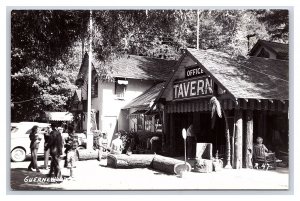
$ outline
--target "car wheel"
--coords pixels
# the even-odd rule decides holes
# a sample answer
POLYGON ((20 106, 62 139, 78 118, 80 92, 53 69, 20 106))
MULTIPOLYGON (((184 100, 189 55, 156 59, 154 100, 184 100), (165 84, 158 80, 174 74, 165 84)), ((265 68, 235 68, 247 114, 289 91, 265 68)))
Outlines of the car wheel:
POLYGON ((22 148, 15 148, 11 153, 11 157, 12 161, 16 162, 20 162, 24 161, 26 157, 26 153, 24 149, 22 148))

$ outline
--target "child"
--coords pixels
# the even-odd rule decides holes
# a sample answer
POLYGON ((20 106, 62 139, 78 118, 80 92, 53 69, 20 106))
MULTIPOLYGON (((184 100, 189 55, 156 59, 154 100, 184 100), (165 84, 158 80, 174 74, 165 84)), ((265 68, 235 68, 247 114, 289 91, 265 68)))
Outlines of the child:
POLYGON ((101 133, 98 139, 99 152, 98 153, 98 160, 101 161, 102 156, 104 152, 106 152, 108 148, 107 147, 108 141, 106 135, 106 133, 102 133, 102 135, 101 133))
POLYGON ((74 178, 74 172, 73 168, 77 167, 76 166, 75 163, 77 160, 77 149, 79 144, 78 141, 78 137, 75 133, 74 128, 71 126, 68 127, 68 132, 69 136, 65 139, 65 146, 66 150, 65 151, 66 155, 65 166, 66 167, 69 169, 70 169, 70 178, 74 178))

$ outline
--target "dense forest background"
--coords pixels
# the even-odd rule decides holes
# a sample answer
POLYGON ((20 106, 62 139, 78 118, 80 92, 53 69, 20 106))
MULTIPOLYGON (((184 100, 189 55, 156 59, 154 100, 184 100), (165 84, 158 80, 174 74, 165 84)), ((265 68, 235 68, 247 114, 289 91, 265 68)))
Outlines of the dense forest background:
POLYGON ((289 25, 289 16, 287 10, 105 10, 93 11, 91 16, 89 10, 13 10, 11 15, 11 121, 34 120, 44 111, 67 111, 72 92, 76 89, 75 80, 84 54, 88 49, 90 36, 92 37, 93 57, 96 68, 105 68, 109 66, 109 62, 119 57, 129 54, 141 55, 174 60, 180 57, 180 49, 188 47, 196 47, 197 41, 197 22, 199 26, 199 49, 214 49, 228 53, 234 56, 242 56, 247 57, 248 47, 247 35, 254 35, 250 39, 250 47, 259 39, 288 43, 289 25), (93 30, 89 30, 90 17, 93 22, 93 30))

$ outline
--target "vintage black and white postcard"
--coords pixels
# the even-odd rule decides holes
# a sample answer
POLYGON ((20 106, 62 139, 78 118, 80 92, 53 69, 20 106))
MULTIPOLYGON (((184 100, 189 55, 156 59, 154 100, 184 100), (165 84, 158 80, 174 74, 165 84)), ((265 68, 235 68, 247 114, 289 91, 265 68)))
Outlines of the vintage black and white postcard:
POLYGON ((217 190, 289 190, 289 184, 289 16, 289 9, 249 9, 200 9, 196 7, 192 9, 77 9, 12 9, 10 14, 11 30, 11 107, 10 160, 10 185, 12 190, 217 190))

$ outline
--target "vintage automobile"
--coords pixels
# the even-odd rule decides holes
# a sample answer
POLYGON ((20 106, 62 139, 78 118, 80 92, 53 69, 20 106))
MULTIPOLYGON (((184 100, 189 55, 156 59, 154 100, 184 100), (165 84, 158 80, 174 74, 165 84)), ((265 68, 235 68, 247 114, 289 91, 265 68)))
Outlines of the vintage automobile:
MULTIPOLYGON (((11 123, 11 160, 15 162, 19 162, 23 161, 28 157, 30 156, 30 142, 29 135, 33 126, 37 125, 40 129, 39 135, 41 139, 40 144, 38 151, 38 156, 43 156, 44 154, 44 136, 45 132, 47 132, 50 127, 50 124, 46 123, 32 122, 20 122, 18 123, 11 123)), ((85 148, 86 146, 86 135, 82 133, 78 133, 79 147, 80 148, 85 148)), ((63 133, 62 136, 64 142, 65 137, 69 136, 68 135, 67 133, 63 133)))

